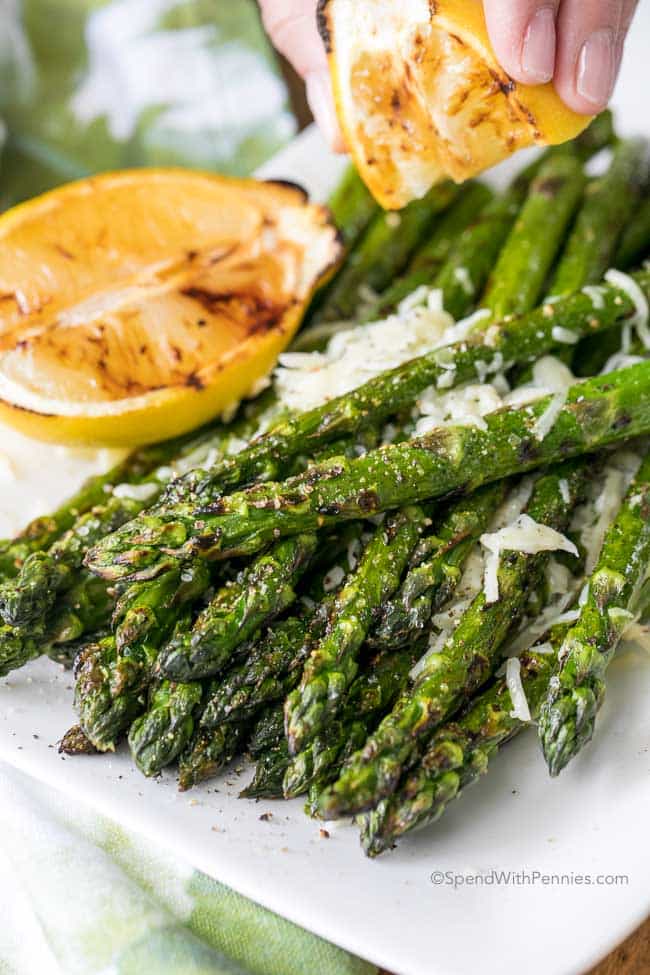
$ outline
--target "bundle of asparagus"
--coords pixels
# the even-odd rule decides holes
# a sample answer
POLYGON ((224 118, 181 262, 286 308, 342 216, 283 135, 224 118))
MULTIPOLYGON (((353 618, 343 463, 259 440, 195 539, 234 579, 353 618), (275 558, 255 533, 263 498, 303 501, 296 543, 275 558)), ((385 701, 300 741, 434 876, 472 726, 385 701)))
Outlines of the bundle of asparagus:
POLYGON ((650 358, 650 270, 637 265, 650 250, 647 145, 636 139, 615 144, 609 170, 595 181, 585 175, 584 161, 613 139, 607 115, 569 148, 549 150, 497 197, 480 184, 438 187, 397 217, 380 212, 351 169, 331 202, 349 252, 347 263, 317 300, 298 348, 322 350, 304 361, 315 370, 346 337, 337 320, 386 320, 420 335, 421 354, 364 374, 364 380, 300 413, 287 408, 277 387, 242 408, 232 423, 219 423, 179 441, 140 451, 0 549, 0 674, 46 652, 62 662, 74 656, 79 723, 60 744, 73 753, 112 750, 125 735, 139 769, 151 776, 177 761, 182 789, 204 781, 247 748, 257 763, 246 797, 308 796, 307 810, 318 816, 359 815, 365 852, 375 856, 409 830, 435 820, 466 785, 476 780, 500 746, 540 714, 540 738, 553 775, 591 738, 609 663, 626 629, 650 603, 650 358), (619 369, 596 376, 589 345, 602 338, 617 353, 619 369), (576 597, 570 623, 552 624, 559 570, 565 588, 576 597), (622 445, 634 455, 622 474, 612 447, 622 445), (549 630, 536 644, 521 635, 549 630))

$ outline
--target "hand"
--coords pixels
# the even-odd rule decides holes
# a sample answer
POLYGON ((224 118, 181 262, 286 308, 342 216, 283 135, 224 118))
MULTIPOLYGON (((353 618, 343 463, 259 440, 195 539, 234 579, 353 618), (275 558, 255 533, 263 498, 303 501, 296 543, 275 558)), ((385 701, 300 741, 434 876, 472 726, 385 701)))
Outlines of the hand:
POLYGON ((325 50, 317 29, 316 20, 317 0, 260 0, 264 25, 275 46, 289 61, 305 82, 307 97, 312 113, 323 134, 333 149, 338 152, 345 151, 344 141, 338 124, 333 100, 329 70, 325 50))
POLYGON ((596 114, 606 107, 611 97, 620 67, 625 39, 631 24, 638 0, 485 0, 484 4, 489 33, 496 54, 505 71, 517 81, 533 85, 553 81, 562 100, 575 111, 582 114, 596 114))
MULTIPOLYGON (((560 96, 571 109, 584 114, 595 114, 604 109, 611 97, 620 66, 625 38, 631 24, 638 0, 484 0, 485 13, 492 43, 500 62, 509 75, 519 82, 534 85, 553 81, 560 96)), ((315 118, 329 142, 340 152, 343 144, 333 104, 326 56, 316 28, 316 0, 260 0, 265 25, 276 47, 286 56, 306 82, 308 100, 315 118)))

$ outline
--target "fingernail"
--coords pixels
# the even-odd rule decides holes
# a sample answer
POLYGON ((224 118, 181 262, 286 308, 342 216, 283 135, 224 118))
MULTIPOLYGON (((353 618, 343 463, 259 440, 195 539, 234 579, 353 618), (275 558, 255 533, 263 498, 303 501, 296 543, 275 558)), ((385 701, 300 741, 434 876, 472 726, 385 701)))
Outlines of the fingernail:
POLYGON ((579 95, 597 108, 604 107, 610 99, 614 87, 616 70, 616 55, 615 32, 610 28, 603 28, 593 33, 584 43, 579 56, 577 74, 576 88, 579 95))
POLYGON ((543 84, 548 82, 553 78, 555 66, 556 40, 555 15, 554 10, 548 6, 538 10, 529 23, 525 33, 522 50, 521 63, 522 70, 528 84, 543 84))
POLYGON ((310 108, 318 125, 327 141, 336 152, 345 149, 335 110, 329 73, 325 71, 317 71, 308 74, 305 80, 307 97, 310 108))

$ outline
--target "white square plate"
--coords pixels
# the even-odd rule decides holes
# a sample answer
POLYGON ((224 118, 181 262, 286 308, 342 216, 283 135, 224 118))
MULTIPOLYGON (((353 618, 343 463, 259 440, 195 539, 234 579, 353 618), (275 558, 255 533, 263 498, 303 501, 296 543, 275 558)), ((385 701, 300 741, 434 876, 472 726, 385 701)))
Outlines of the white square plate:
MULTIPOLYGON (((63 760, 52 746, 73 722, 71 676, 48 662, 38 661, 0 682, 0 757, 156 841, 197 867, 280 914, 399 975, 466 975, 479 969, 484 975, 521 971, 529 975, 580 975, 644 920, 650 909, 650 848, 647 823, 650 806, 650 659, 630 650, 612 665, 608 698, 598 726, 597 739, 557 781, 548 780, 533 732, 519 738, 495 760, 489 776, 455 805, 437 826, 402 842, 399 849, 371 863, 362 856, 354 828, 334 825, 330 839, 320 838, 318 825, 303 815, 300 802, 255 804, 235 798, 248 777, 234 774, 180 797, 171 774, 149 782, 133 769, 128 753, 63 760), (456 887, 432 882, 433 871, 476 875, 484 871, 484 880, 456 887), (274 813, 269 821, 259 819, 266 810, 274 813), (537 874, 556 876, 546 884, 537 874)), ((47 509, 61 497, 61 473, 70 492, 89 468, 88 457, 64 462, 56 451, 3 436, 3 450, 16 450, 39 484, 38 502, 22 500, 2 488, 4 515, 32 516, 34 503, 47 509), (43 485, 43 469, 50 474, 52 488, 43 485)), ((644 40, 650 37, 650 3, 638 14, 615 104, 618 129, 627 134, 650 129, 646 104, 649 77, 644 40)), ((342 167, 312 129, 264 169, 264 174, 300 181, 318 198, 325 198, 342 167)))

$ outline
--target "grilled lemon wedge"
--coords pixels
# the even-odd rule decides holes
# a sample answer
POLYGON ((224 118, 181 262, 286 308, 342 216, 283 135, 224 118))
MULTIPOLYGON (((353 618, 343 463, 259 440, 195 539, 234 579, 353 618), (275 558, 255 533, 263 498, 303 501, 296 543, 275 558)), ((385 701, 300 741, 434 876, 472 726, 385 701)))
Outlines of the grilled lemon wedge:
POLYGON ((33 437, 65 443, 131 445, 171 437, 196 427, 246 395, 270 369, 295 332, 314 290, 341 257, 341 246, 325 208, 309 204, 302 189, 290 185, 239 180, 182 170, 146 169, 105 174, 69 184, 7 212, 0 219, 0 419, 33 437))
POLYGON ((589 124, 591 118, 573 113, 560 99, 551 83, 533 88, 515 83, 498 64, 489 40, 480 0, 319 0, 319 27, 328 51, 337 111, 347 145, 365 182, 383 207, 394 210, 425 194, 432 185, 448 177, 460 183, 499 162, 521 148, 533 145, 559 144, 576 136, 589 124))

